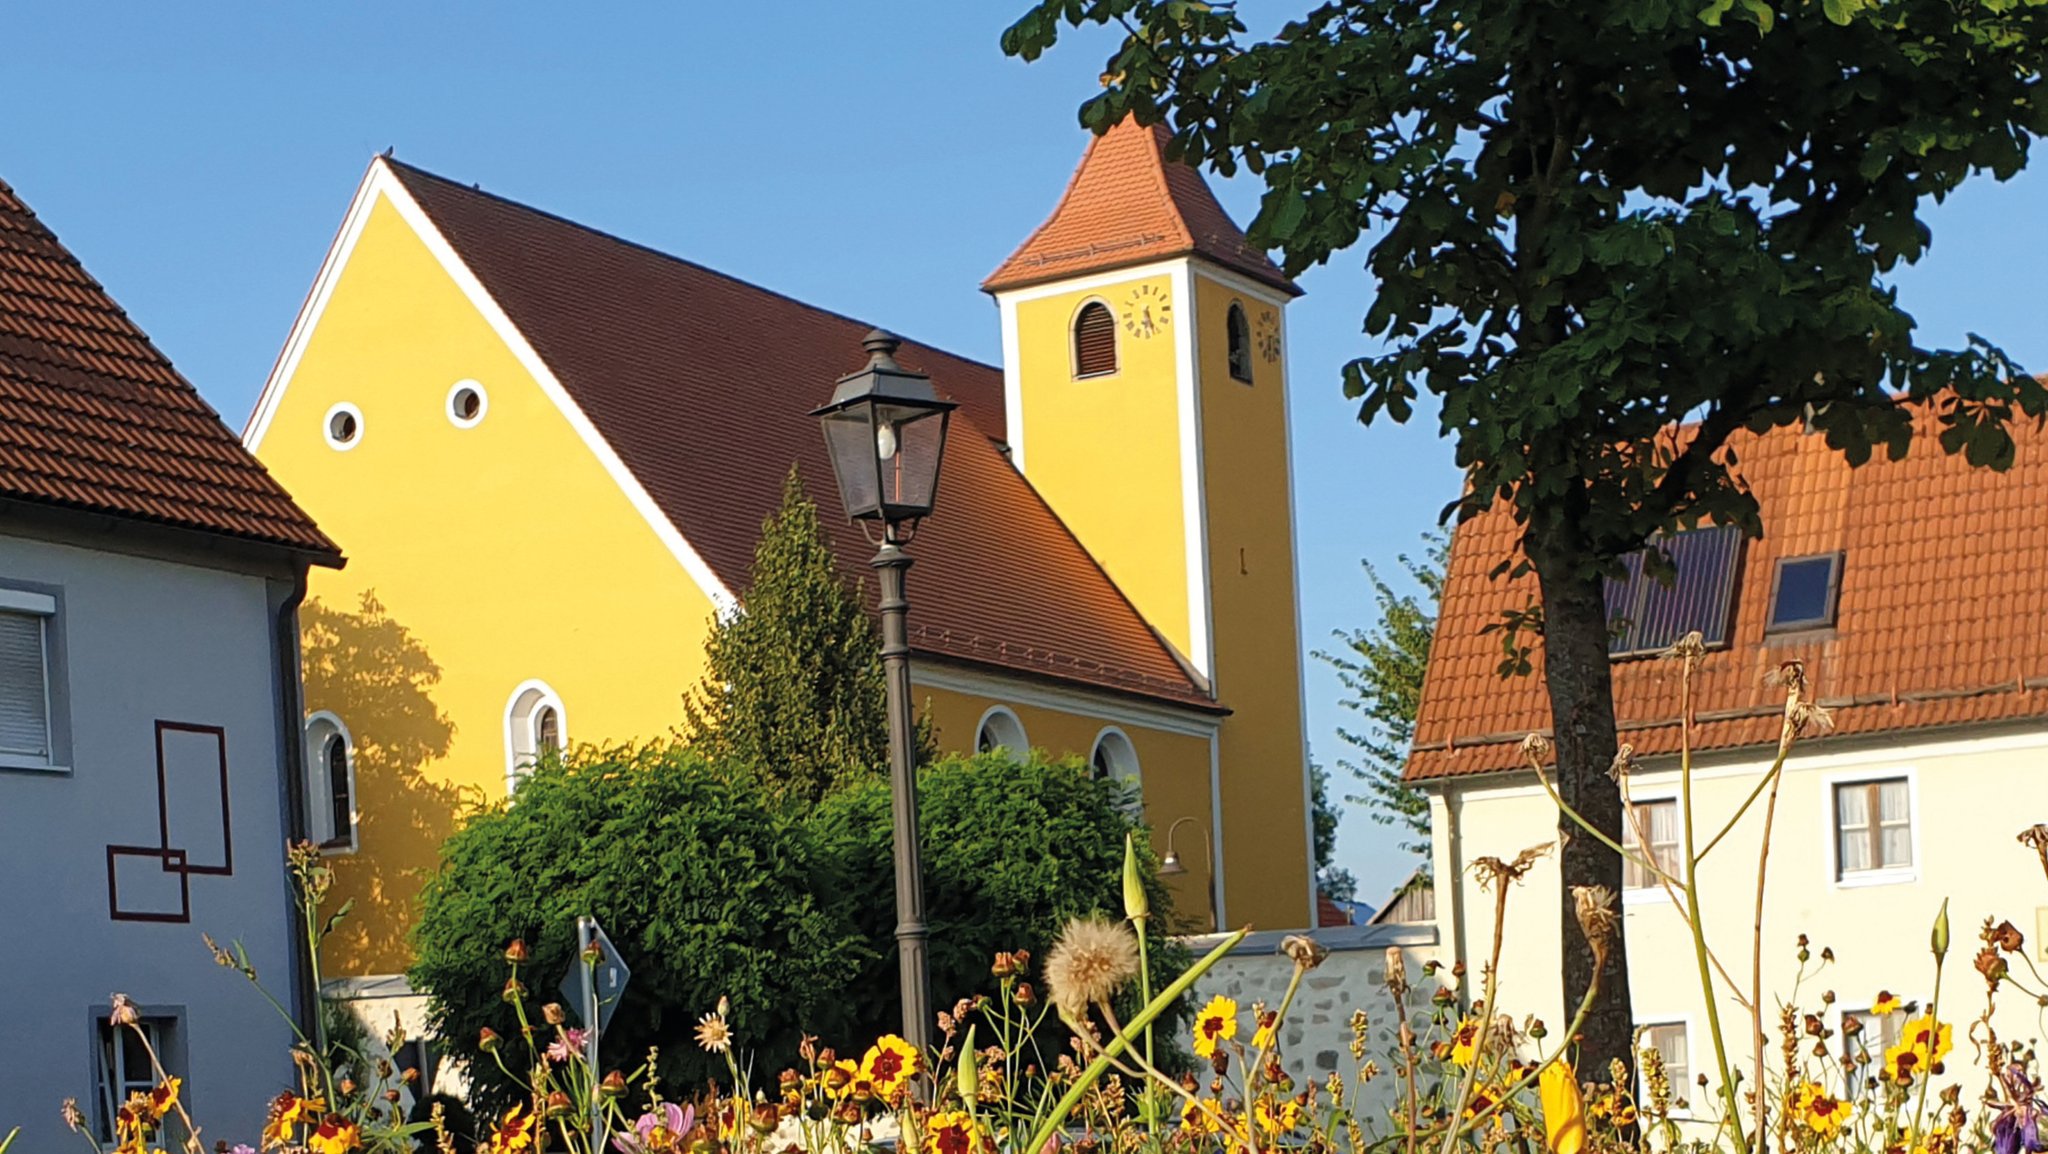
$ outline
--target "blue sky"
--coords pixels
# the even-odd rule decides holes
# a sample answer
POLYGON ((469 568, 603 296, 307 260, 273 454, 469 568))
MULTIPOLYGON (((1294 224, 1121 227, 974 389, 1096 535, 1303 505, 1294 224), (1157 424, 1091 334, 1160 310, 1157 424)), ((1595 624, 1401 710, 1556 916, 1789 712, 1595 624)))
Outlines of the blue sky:
MULTIPOLYGON (((990 362, 1000 359, 996 313, 975 285, 1050 209, 1086 142, 1073 108, 1092 91, 1108 42, 1080 36, 1031 66, 1001 57, 996 38, 1024 1, 732 4, 468 2, 220 3, 198 6, 84 1, 11 10, 0 87, 0 174, 36 209, 237 429, 248 413, 368 158, 391 146, 402 159, 990 362)), ((1301 278, 1308 295, 1292 307, 1290 355, 1304 630, 1312 648, 1371 613, 1361 558, 1392 572, 1458 488, 1449 450, 1425 416, 1406 428, 1360 429, 1336 385, 1339 366, 1368 349, 1358 327, 1371 291, 1359 250, 1301 278)), ((1933 211, 1934 253, 1897 281, 1927 340, 1952 345, 1973 329, 1995 339, 2037 372, 2048 367, 2048 311, 2038 278, 2048 259, 2048 175, 2036 172, 2004 186, 1981 183, 1933 211)), ((1410 867, 1378 826, 1349 813, 1339 851, 1372 901, 1410 867)), ((1322 761, 1335 760, 1338 692, 1332 677, 1310 662, 1310 739, 1322 761)), ((1249 0, 1242 6, 1254 30, 1271 29, 1301 1, 1249 0)), ((1243 179, 1217 188, 1239 221, 1249 220, 1259 189, 1243 179)))

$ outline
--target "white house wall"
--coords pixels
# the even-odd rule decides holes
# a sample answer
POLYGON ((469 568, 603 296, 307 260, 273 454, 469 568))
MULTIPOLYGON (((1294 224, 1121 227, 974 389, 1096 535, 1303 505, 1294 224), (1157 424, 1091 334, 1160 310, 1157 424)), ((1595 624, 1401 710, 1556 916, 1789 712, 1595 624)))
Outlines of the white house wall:
POLYGON ((273 629, 265 578, 0 535, 0 587, 30 585, 54 592, 60 603, 72 748, 68 772, 0 769, 0 970, 10 989, 5 1045, 0 1045, 0 1128, 21 1124, 20 1150, 68 1149, 79 1139, 63 1132, 57 1106, 68 1096, 89 1107, 94 1086, 94 1023, 117 990, 146 1008, 175 1007, 182 1016, 186 1101, 210 1140, 256 1141, 269 1097, 290 1084, 289 1031, 280 1016, 238 974, 215 964, 200 935, 241 944, 272 993, 289 1002, 291 983, 273 629), (169 731, 168 838, 159 812, 158 721, 220 729, 218 742, 203 729, 169 731), (225 746, 229 861, 221 859, 221 793, 212 764, 225 746), (166 867, 166 843, 192 867, 230 866, 232 873, 179 873, 166 867), (181 880, 189 898, 189 920, 132 920, 134 915, 179 915, 181 880), (132 848, 115 854, 121 909, 109 893, 109 846, 132 848))
MULTIPOLYGON (((1945 978, 1946 1020, 1967 1022, 1981 1009, 1983 985, 1970 966, 1984 918, 2009 919, 2027 936, 2027 950, 2038 965, 2048 960, 2048 882, 2034 853, 2013 840, 2023 828, 2048 818, 2048 730, 1815 752, 1789 760, 1778 797, 1762 934, 1767 1028, 1774 1034, 1777 1002, 1793 997, 1798 934, 1810 938, 1812 961, 1798 1000, 1803 1009, 1820 1011, 1823 990, 1837 994, 1829 1025, 1838 1025, 1840 1010, 1864 1010, 1881 990, 1924 1002, 1933 989, 1928 934, 1944 897, 1949 898, 1952 939, 1945 978), (1835 878, 1832 788, 1836 782, 1906 776, 1914 805, 1915 862, 1910 872, 1879 884, 1848 884, 1835 878), (1832 948, 1836 961, 1817 972, 1823 947, 1832 948)), ((1554 840, 1558 810, 1532 778, 1526 774, 1446 787, 1433 800, 1439 929, 1445 952, 1464 951, 1474 997, 1492 936, 1493 898, 1470 873, 1473 859, 1489 855, 1507 859, 1531 845, 1554 840)), ((1689 931, 1661 893, 1630 892, 1624 903, 1633 1006, 1638 1024, 1686 1021, 1693 1072, 1711 1071, 1713 1062, 1689 931)), ((1509 893, 1499 1005, 1518 1018, 1532 1012, 1556 1028, 1566 1020, 1558 982, 1561 926, 1557 864, 1553 853, 1509 893)), ((1730 971, 1746 983, 1763 807, 1762 799, 1703 866, 1700 885, 1709 939, 1730 971)), ((1766 758, 1704 763, 1694 778, 1695 819, 1701 844, 1741 805, 1770 763, 1766 758)), ((2008 1040, 2039 1037, 2037 1010, 2009 993, 1999 1029, 2008 1040)), ((1661 768, 1632 776, 1631 791, 1637 802, 1676 796, 1677 773, 1661 768)), ((1738 1055, 1749 1054, 1747 1015, 1730 999, 1721 1006, 1725 1033, 1738 1055)), ((1960 1025, 1954 1066, 1969 1059, 1960 1025)))

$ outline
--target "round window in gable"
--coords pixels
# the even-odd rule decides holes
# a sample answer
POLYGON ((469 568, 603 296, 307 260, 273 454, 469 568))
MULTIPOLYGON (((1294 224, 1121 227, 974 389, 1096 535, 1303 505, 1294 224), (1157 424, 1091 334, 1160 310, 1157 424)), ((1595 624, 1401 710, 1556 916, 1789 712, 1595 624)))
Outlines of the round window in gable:
POLYGON ((488 410, 488 397, 480 383, 474 380, 467 379, 456 382, 451 388, 447 397, 447 414, 452 423, 461 428, 474 427, 482 420, 488 410))
POLYGON ((352 449, 360 441, 363 423, 362 414, 356 406, 346 401, 333 406, 328 412, 323 424, 323 435, 330 447, 340 451, 352 449))

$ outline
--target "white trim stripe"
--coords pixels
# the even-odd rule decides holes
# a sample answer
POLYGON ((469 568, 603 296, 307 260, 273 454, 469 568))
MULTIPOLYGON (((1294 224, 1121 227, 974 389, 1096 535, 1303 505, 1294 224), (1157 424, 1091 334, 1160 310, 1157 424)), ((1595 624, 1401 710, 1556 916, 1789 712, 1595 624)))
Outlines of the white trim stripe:
POLYGON ((1189 736, 1208 737, 1215 733, 1222 718, 1208 713, 1178 710, 1110 696, 1110 690, 1099 696, 1086 691, 967 669, 925 658, 912 663, 912 685, 1015 703, 1143 729, 1189 736))
POLYGON ((1202 677, 1214 682, 1213 631, 1208 544, 1197 321, 1198 308, 1189 261, 1179 260, 1171 268, 1172 293, 1178 301, 1183 323, 1178 327, 1176 361, 1180 453, 1188 608, 1188 660, 1202 677))

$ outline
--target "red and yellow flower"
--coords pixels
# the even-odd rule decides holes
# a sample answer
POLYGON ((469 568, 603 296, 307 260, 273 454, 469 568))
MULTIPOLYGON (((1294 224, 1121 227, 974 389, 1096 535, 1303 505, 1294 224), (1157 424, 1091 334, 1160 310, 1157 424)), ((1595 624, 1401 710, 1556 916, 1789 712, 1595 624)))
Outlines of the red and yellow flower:
POLYGON ((1788 1097, 1788 1106, 1795 1120, 1817 1135, 1828 1136, 1837 1133, 1848 1120, 1853 1109, 1849 1102, 1829 1094, 1823 1086, 1812 1082, 1804 1082, 1793 1090, 1788 1097))
POLYGON ((1193 1045, 1197 1054, 1204 1058, 1212 1057, 1221 1042, 1235 1037, 1238 1029, 1238 1004, 1232 999, 1217 994, 1199 1012, 1195 1023, 1193 1045))
POLYGON ((1886 1051, 1883 1074, 1886 1081, 1898 1085, 1909 1085, 1918 1077, 1932 1073, 1952 1048, 1951 1026, 1939 1022, 1931 1015, 1923 1015, 1906 1023, 1902 1029, 1900 1040, 1886 1051))
POLYGON ((921 1057, 917 1049, 904 1039, 895 1035, 885 1035, 867 1051, 860 1065, 860 1075, 871 1083, 874 1096, 887 1100, 893 1098, 919 1071, 921 1057))
POLYGON ((1454 1064, 1465 1067, 1471 1066, 1476 1056, 1481 1024, 1476 1018, 1467 1018, 1461 1021, 1451 1041, 1448 1057, 1454 1064))
POLYGON ((295 1128, 301 1124, 312 1124, 324 1116, 327 1107, 323 1099, 301 1097, 287 1090, 276 1096, 269 1106, 269 1119, 262 1133, 264 1147, 290 1145, 296 1138, 295 1128))
POLYGON ((924 1154, 994 1154, 994 1146, 988 1135, 972 1115, 964 1111, 940 1111, 932 1114, 925 1123, 924 1154))
POLYGON ((534 1149, 537 1118, 522 1106, 515 1105, 502 1116, 492 1131, 487 1149, 493 1154, 509 1154, 534 1149))
POLYGON ((361 1148, 361 1136, 359 1127, 355 1122, 337 1114, 327 1114, 307 1137, 307 1149, 313 1154, 348 1154, 361 1148))
POLYGON ((1901 1000, 1895 995, 1887 991, 1880 991, 1872 1003, 1870 1013, 1874 1015, 1883 1016, 1899 1011, 1902 1006, 1901 1000))

